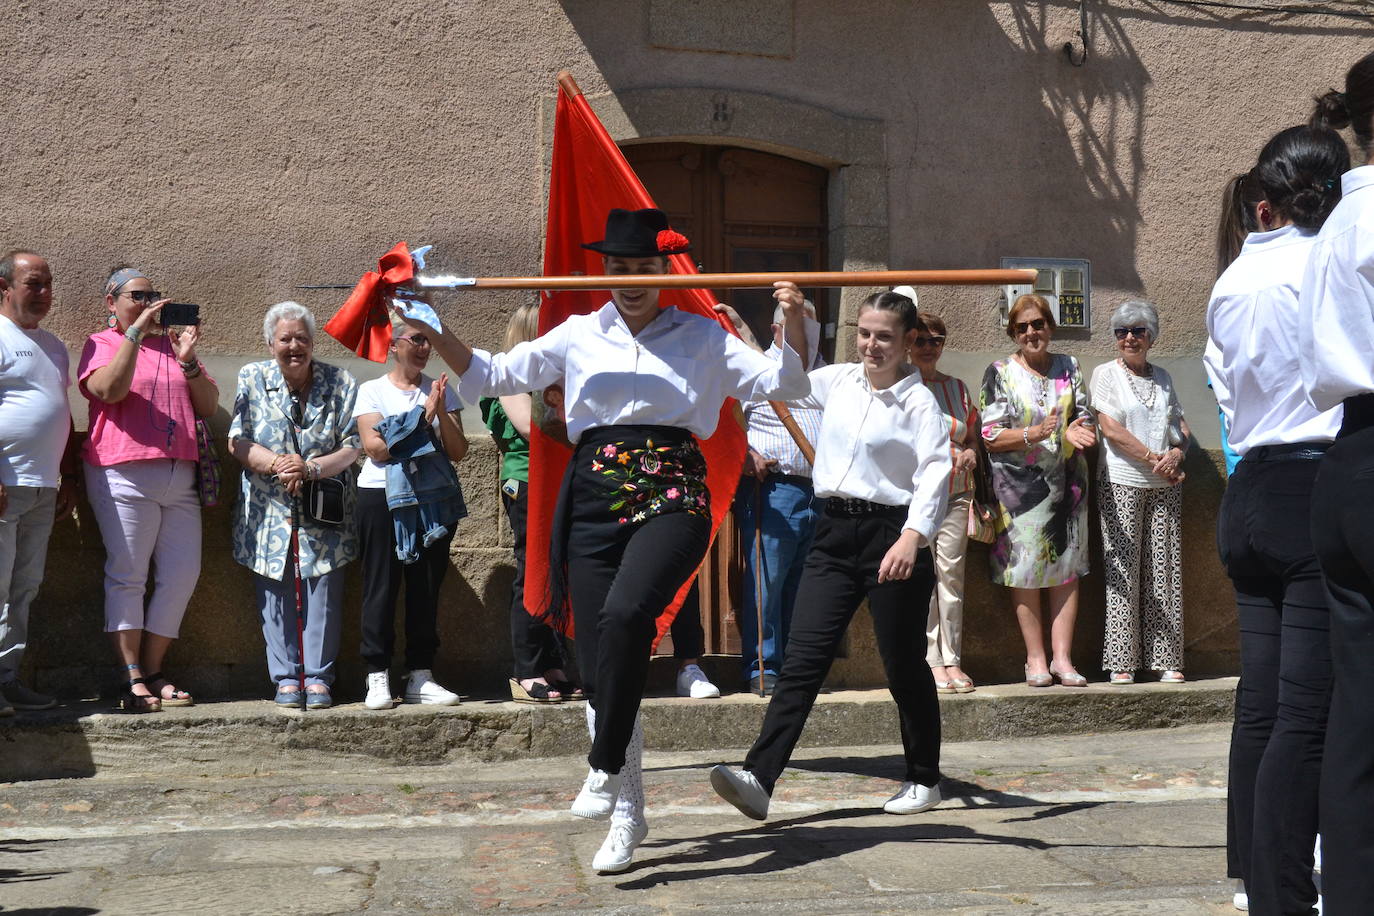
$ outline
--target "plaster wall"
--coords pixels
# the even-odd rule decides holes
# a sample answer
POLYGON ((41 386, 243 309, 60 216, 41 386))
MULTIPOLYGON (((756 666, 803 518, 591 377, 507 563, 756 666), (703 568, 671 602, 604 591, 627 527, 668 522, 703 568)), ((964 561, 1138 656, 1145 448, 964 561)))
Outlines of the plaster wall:
MULTIPOLYGON (((49 326, 75 349, 105 316, 97 292, 111 262, 134 261, 176 298, 203 304, 207 352, 228 401, 238 364, 264 356, 259 319, 268 303, 296 297, 327 318, 345 294, 296 290, 299 283, 349 283, 397 240, 438 245, 437 269, 478 275, 532 273, 539 270, 553 74, 570 68, 620 142, 681 139, 769 149, 830 167, 834 266, 992 267, 1001 255, 1087 257, 1093 261, 1093 331, 1062 335, 1055 345, 1091 364, 1111 354, 1105 319, 1120 300, 1141 294, 1160 303, 1164 332, 1156 352, 1184 386, 1183 397, 1204 446, 1218 444, 1199 365, 1219 188, 1277 129, 1305 119, 1311 95, 1336 83, 1373 34, 1369 24, 1326 17, 1224 13, 1127 0, 1088 3, 1087 63, 1073 67, 1061 46, 1083 47, 1076 2, 771 0, 767 3, 463 0, 433 5, 314 1, 252 7, 196 0, 134 0, 103 8, 72 0, 0 3, 11 33, 0 56, 0 81, 11 112, 0 141, 7 177, 0 244, 32 247, 50 257, 58 283, 49 326)), ((493 450, 476 429, 474 454, 462 468, 473 510, 456 547, 446 662, 459 680, 498 684, 507 661, 502 576, 509 576, 508 537, 495 502, 493 450)), ((99 637, 99 541, 89 529, 64 522, 54 541, 47 586, 37 602, 31 664, 49 687, 107 659, 99 637)), ((245 574, 227 559, 227 509, 207 512, 205 571, 176 660, 220 665, 211 682, 236 690, 261 676, 260 648, 245 574)), ((1229 669, 1231 606, 1209 536, 1222 481, 1207 455, 1193 455, 1188 486, 1188 596, 1194 668, 1229 669)), ((950 324, 952 369, 974 384, 990 358, 1007 350, 987 290, 948 288, 922 296, 950 324)), ((1003 597, 976 585, 968 628, 970 669, 1016 674, 1018 647, 1003 597)), ((494 346, 520 294, 467 294, 440 303, 443 316, 477 345, 494 346)), ((1086 584, 1081 661, 1088 669, 1100 624, 1100 576, 1086 584)), ((872 678, 875 668, 856 635, 856 655, 836 670, 838 680, 872 678)), ((318 356, 345 362, 342 347, 322 338, 318 356)), ((863 291, 841 298, 843 325, 863 291)))

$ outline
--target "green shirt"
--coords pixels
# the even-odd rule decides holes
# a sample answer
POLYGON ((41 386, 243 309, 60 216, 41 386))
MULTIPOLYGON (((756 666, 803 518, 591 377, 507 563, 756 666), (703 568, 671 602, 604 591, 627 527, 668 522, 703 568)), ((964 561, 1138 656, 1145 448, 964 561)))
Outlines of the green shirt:
POLYGON ((513 479, 523 481, 528 481, 529 444, 519 433, 496 398, 489 397, 480 399, 479 406, 484 420, 502 454, 501 471, 501 480, 513 479))

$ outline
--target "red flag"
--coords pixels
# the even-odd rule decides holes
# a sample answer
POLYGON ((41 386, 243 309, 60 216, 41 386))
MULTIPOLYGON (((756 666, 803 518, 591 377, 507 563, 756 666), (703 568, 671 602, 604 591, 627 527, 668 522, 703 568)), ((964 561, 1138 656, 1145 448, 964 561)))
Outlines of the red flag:
POLYGON ((391 341, 391 326, 386 302, 395 286, 407 282, 413 277, 414 264, 405 241, 397 244, 378 261, 378 270, 365 273, 353 290, 345 303, 324 326, 325 331, 364 358, 378 362, 386 362, 391 341))
MULTIPOLYGON (((580 246, 601 238, 611 208, 640 209, 657 206, 581 93, 570 97, 566 88, 560 90, 555 121, 543 276, 602 275, 601 255, 580 246)), ((570 450, 531 427, 525 592, 527 610, 541 614, 540 600, 547 591, 549 540, 557 494, 570 455, 570 450)), ((715 434, 700 443, 707 467, 707 484, 712 500, 712 538, 728 510, 741 475, 747 442, 736 416, 733 399, 723 405, 715 434)), ((560 291, 543 294, 539 320, 541 335, 572 315, 593 313, 610 299, 607 291, 560 291)), ((733 334, 735 328, 714 310, 715 300, 704 290, 663 290, 659 304, 713 318, 733 334)), ((658 622, 658 640, 666 633, 695 576, 695 571, 658 622)), ((670 255, 670 272, 681 274, 698 272, 690 256, 670 255)))

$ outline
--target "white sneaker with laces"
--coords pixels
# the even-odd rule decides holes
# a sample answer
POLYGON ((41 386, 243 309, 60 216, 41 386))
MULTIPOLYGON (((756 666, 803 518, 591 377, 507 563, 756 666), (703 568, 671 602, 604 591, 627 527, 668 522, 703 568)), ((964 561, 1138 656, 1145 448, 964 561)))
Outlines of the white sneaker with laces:
POLYGON ((1237 879, 1235 885, 1235 889, 1233 895, 1233 907, 1239 911, 1248 911, 1249 907, 1248 902, 1248 894, 1243 880, 1237 879))
POLYGON ((452 706, 460 703, 460 696, 446 689, 434 681, 430 669, 416 669, 410 674, 405 694, 405 702, 432 705, 452 706))
POLYGON ((617 873, 625 870, 631 863, 634 852, 647 836, 648 824, 641 822, 613 822, 606 838, 593 859, 592 868, 599 873, 617 873))
POLYGON ((392 709, 394 705, 394 698, 391 692, 388 671, 370 672, 366 678, 367 693, 364 704, 367 709, 374 710, 392 709))
POLYGON ((695 699, 717 698, 721 696, 719 688, 710 681, 700 667, 694 664, 689 664, 682 668, 677 675, 676 688, 679 697, 689 697, 695 699))
POLYGON ((595 820, 604 820, 610 816, 618 799, 622 785, 622 776, 590 768, 584 784, 571 807, 571 813, 575 816, 595 820))
POLYGON ((899 791, 884 804, 884 811, 891 814, 913 814, 923 812, 935 807, 943 800, 937 785, 929 787, 911 782, 905 782, 899 791))
POLYGON ((756 820, 766 820, 770 796, 751 772, 743 770, 732 770, 724 765, 716 765, 710 772, 710 780, 712 787, 720 797, 735 806, 741 813, 756 820))

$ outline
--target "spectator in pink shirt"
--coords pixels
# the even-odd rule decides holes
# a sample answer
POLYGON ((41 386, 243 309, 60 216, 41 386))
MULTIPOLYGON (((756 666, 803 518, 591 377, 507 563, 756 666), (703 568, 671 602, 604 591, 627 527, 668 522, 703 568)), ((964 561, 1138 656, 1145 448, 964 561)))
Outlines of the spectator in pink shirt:
POLYGON ((166 302, 143 273, 128 267, 115 268, 104 287, 109 328, 88 337, 77 368, 80 390, 89 401, 89 435, 83 453, 87 490, 107 553, 105 568, 105 618, 107 631, 129 679, 121 705, 128 712, 153 712, 165 706, 191 706, 192 696, 161 675, 163 659, 178 630, 200 572, 201 519, 196 480, 197 457, 196 419, 214 414, 219 390, 195 356, 201 335, 199 325, 164 330, 158 319, 166 302), (145 602, 150 561, 156 565, 152 598, 145 602))

